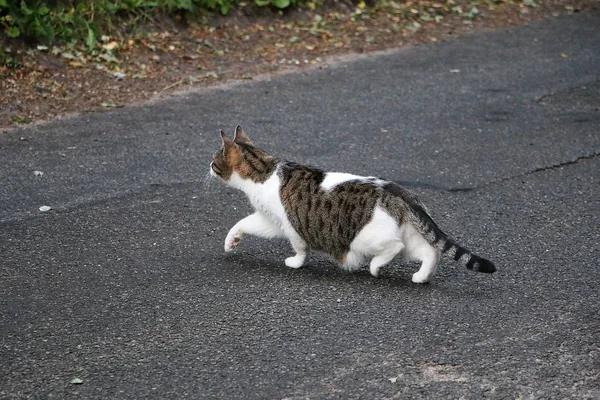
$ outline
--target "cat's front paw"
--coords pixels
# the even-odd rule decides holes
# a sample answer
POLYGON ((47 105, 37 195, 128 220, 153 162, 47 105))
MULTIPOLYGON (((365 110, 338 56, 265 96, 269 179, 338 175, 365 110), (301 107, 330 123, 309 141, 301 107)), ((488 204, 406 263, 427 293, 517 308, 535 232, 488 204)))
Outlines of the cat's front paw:
POLYGON ((413 283, 417 283, 424 284, 429 282, 429 276, 426 275, 419 272, 415 272, 412 277, 412 281, 413 283))
POLYGON ((236 246, 237 247, 241 239, 242 238, 231 235, 228 235, 225 240, 224 248, 225 252, 229 252, 233 250, 236 246))
POLYGON ((288 257, 285 261, 286 266, 296 269, 300 268, 303 265, 305 257, 304 255, 297 255, 292 257, 288 257))
POLYGON ((370 272, 373 277, 379 277, 380 273, 380 267, 370 267, 370 272))

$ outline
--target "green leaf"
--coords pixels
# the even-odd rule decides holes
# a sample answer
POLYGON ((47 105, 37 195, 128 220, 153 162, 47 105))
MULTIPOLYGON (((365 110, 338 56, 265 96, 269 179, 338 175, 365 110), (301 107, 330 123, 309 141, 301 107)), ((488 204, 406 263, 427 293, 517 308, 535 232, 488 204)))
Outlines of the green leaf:
POLYGON ((114 14, 120 11, 122 6, 121 5, 110 2, 107 2, 106 5, 107 10, 112 14, 114 14))
POLYGON ((30 16, 34 13, 33 10, 29 9, 25 1, 26 0, 21 0, 21 9, 22 11, 26 16, 30 16))
POLYGON ((41 6, 37 11, 38 14, 41 15, 45 15, 49 13, 50 11, 50 9, 46 6, 41 6))
POLYGON ((286 7, 290 6, 290 0, 271 0, 271 4, 276 7, 282 9, 286 8, 286 7))
POLYGON ((0 7, 8 8, 8 4, 7 4, 6 0, 0 0, 0 7))
POLYGON ((177 0, 176 3, 178 9, 182 9, 188 11, 192 11, 193 6, 192 5, 192 0, 177 0))
POLYGON ((266 6, 270 4, 270 0, 255 0, 255 4, 258 6, 266 6))
POLYGON ((88 51, 92 51, 96 45, 97 43, 97 39, 93 29, 92 29, 88 27, 85 43, 87 47, 88 51))
POLYGON ((20 30, 16 27, 13 26, 6 31, 7 36, 11 38, 15 38, 20 36, 20 30))

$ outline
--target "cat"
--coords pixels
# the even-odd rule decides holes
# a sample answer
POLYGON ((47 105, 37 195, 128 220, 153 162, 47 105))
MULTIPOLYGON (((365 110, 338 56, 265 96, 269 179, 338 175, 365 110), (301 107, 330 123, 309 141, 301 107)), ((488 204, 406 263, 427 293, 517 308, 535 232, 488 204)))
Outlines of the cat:
POLYGON ((210 167, 210 175, 219 178, 228 185, 244 192, 255 209, 254 213, 236 223, 228 232, 224 246, 226 253, 232 250, 239 244, 244 233, 267 238, 286 237, 296 254, 285 259, 285 264, 292 268, 301 268, 310 249, 328 254, 348 270, 356 270, 369 263, 370 273, 376 277, 380 275, 380 269, 399 255, 408 260, 421 262, 420 269, 411 276, 414 283, 428 283, 434 276, 442 252, 474 271, 493 273, 496 269, 493 263, 472 253, 452 240, 440 230, 416 195, 395 183, 374 177, 365 177, 339 172, 325 172, 319 169, 279 159, 256 147, 241 127, 237 126, 232 140, 221 130, 222 147, 214 153, 210 167))

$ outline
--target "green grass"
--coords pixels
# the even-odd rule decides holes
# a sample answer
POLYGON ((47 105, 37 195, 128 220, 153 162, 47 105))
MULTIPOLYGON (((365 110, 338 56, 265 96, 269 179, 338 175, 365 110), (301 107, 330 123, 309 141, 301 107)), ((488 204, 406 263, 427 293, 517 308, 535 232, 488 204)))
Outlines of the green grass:
MULTIPOLYGON (((231 8, 240 5, 240 0, 96 0, 84 1, 62 0, 49 1, 39 0, 0 0, 0 27, 8 38, 23 38, 31 42, 40 41, 51 43, 68 43, 82 40, 90 51, 95 47, 100 37, 105 34, 112 34, 116 26, 133 25, 141 19, 149 19, 159 14, 177 15, 183 18, 188 18, 202 13, 213 12, 227 14, 231 8)), ((298 5, 305 0, 249 0, 258 6, 265 6, 281 9, 298 5)))

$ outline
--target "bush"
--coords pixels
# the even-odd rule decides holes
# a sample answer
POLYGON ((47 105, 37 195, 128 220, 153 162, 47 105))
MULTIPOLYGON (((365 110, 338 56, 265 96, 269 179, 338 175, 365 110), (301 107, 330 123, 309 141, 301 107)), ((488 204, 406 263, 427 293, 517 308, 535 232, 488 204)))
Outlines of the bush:
MULTIPOLYGON (((160 13, 190 15, 203 11, 218 12, 225 15, 233 7, 239 4, 239 0, 95 0, 85 1, 63 0, 48 1, 38 0, 0 0, 0 25, 3 29, 6 36, 10 38, 20 37, 33 41, 45 40, 49 42, 69 42, 84 38, 88 49, 92 49, 101 35, 110 31, 118 19, 141 17, 147 17, 152 13, 160 13)), ((257 6, 268 6, 280 9, 298 5, 302 0, 253 0, 257 6)))

